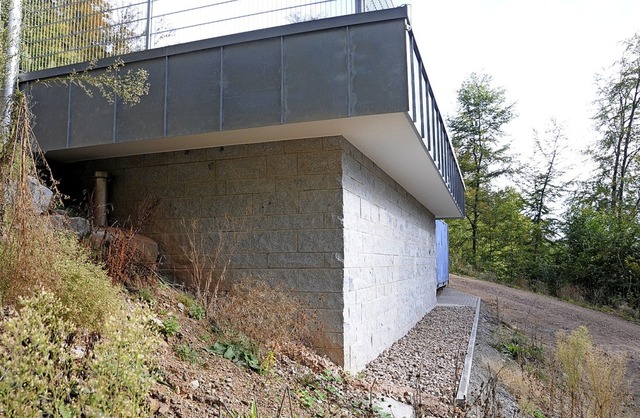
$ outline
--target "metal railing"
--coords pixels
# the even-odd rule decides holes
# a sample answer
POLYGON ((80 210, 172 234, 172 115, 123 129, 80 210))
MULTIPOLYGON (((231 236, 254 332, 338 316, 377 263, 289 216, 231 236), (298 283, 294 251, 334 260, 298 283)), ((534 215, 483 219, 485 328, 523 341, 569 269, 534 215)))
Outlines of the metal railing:
POLYGON ((409 70, 409 113, 430 155, 441 175, 460 211, 464 216, 465 210, 465 188, 462 175, 447 130, 433 93, 413 32, 408 30, 408 49, 407 53, 409 70))
POLYGON ((104 58, 142 50, 310 20, 333 17, 394 7, 393 0, 157 0, 35 0, 24 0, 23 25, 22 71, 34 71, 104 58))

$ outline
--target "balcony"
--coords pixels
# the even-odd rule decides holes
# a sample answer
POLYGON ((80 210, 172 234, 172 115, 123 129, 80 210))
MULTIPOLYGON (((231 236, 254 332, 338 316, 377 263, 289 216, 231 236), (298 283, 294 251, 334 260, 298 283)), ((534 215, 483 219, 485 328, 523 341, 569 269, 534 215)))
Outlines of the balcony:
MULTIPOLYGON (((34 131, 48 157, 60 161, 72 161, 238 144, 325 136, 342 135, 360 150, 439 218, 454 218, 464 215, 464 188, 459 168, 408 20, 407 6, 361 13, 343 13, 339 16, 321 18, 133 52, 121 56, 129 69, 144 68, 149 73, 150 93, 135 107, 127 107, 117 101, 112 105, 98 98, 90 99, 78 86, 42 83, 81 69, 87 64, 77 64, 24 73, 20 79, 22 89, 29 89, 33 97, 36 125, 34 131)), ((92 71, 100 72, 113 61, 105 57, 92 71)), ((347 2, 364 8, 368 2, 347 2)))

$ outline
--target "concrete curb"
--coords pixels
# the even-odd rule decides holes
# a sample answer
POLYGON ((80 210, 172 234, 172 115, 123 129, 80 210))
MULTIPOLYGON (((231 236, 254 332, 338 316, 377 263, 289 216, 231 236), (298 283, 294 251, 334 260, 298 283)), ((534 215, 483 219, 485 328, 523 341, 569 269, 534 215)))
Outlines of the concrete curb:
POLYGON ((474 352, 477 331, 479 320, 481 300, 477 298, 475 316, 470 336, 464 364, 458 387, 457 393, 455 401, 457 406, 463 407, 465 404, 467 399, 469 384, 474 352))

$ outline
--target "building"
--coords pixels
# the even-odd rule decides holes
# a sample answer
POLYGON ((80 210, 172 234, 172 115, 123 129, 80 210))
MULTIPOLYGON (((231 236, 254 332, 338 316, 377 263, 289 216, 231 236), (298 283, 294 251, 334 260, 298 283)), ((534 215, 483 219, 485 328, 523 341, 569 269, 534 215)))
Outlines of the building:
POLYGON ((181 248, 185 241, 184 221, 197 220, 201 236, 214 248, 227 238, 234 240, 230 269, 233 278, 256 277, 292 290, 316 309, 323 326, 316 348, 349 371, 358 371, 404 334, 436 305, 435 220, 463 216, 465 187, 408 21, 408 8, 402 7, 303 22, 133 53, 123 57, 128 69, 145 68, 149 73, 150 93, 135 107, 89 98, 78 86, 35 82, 68 74, 70 66, 22 74, 22 87, 31 89, 36 119, 35 133, 45 153, 77 195, 92 188, 96 170, 110 173, 111 220, 125 221, 146 197, 159 196, 163 201, 160 211, 143 233, 159 242, 166 267, 180 276, 189 265, 181 248))

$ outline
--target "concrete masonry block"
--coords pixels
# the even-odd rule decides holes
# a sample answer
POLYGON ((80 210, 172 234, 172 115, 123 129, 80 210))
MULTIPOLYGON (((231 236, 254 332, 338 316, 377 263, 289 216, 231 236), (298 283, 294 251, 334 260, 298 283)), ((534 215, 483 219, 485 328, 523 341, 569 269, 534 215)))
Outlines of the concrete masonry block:
POLYGON ((319 229, 315 230, 302 230, 298 231, 298 252, 309 252, 311 253, 318 252, 324 253, 329 252, 343 252, 344 248, 343 235, 341 229, 319 229))
POLYGON ((307 138, 303 139, 298 139, 285 142, 285 153, 305 153, 310 152, 321 151, 323 147, 323 142, 321 138, 307 138))
POLYGON ((327 267, 324 254, 320 253, 303 253, 288 252, 284 253, 268 253, 268 267, 273 268, 322 268, 327 267))
POLYGON ((180 185, 185 183, 189 184, 196 183, 204 183, 216 181, 215 172, 215 163, 211 161, 203 161, 201 162, 195 162, 179 164, 174 164, 169 166, 168 175, 168 182, 172 185, 180 185))
POLYGON ((298 283, 297 290, 304 292, 318 292, 339 293, 343 292, 344 287, 342 269, 327 269, 298 269, 298 283))
POLYGON ((298 154, 298 173, 303 174, 315 174, 338 173, 342 172, 341 151, 323 151, 319 152, 298 154))
POLYGON ((193 150, 186 150, 176 151, 172 153, 172 157, 175 163, 187 163, 198 162, 207 160, 207 149, 197 149, 193 150))
POLYGON ((340 136, 334 136, 330 137, 326 137, 322 138, 322 143, 323 141, 322 148, 325 150, 342 150, 345 146, 348 141, 344 137, 340 136))
POLYGON ((259 156, 280 155, 285 154, 285 141, 276 141, 272 142, 266 142, 253 144, 249 147, 247 147, 247 156, 259 156))
POLYGON ((252 253, 248 254, 238 254, 230 255, 230 267, 237 269, 264 269, 269 267, 267 261, 267 254, 255 254, 252 253))
POLYGON ((299 201, 297 192, 292 190, 279 190, 277 187, 275 192, 254 194, 253 197, 253 213, 266 215, 277 214, 297 214, 299 211, 299 201))
POLYGON ((324 190, 323 185, 325 176, 321 175, 295 175, 297 176, 285 177, 280 177, 275 180, 276 188, 277 191, 294 191, 317 190, 324 190))
POLYGON ((215 162, 216 174, 219 179, 229 180, 236 179, 244 179, 266 177, 266 157, 260 156, 258 157, 252 157, 231 159, 219 160, 215 162))
POLYGON ((311 309, 324 309, 343 310, 345 305, 343 298, 341 293, 308 292, 299 292, 295 295, 305 307, 311 309))
POLYGON ((132 156, 120 157, 116 159, 117 168, 122 169, 140 167, 144 165, 144 155, 134 155, 132 156))
POLYGON ((308 213, 325 212, 338 213, 343 208, 342 193, 337 189, 335 190, 319 190, 303 191, 299 192, 299 207, 301 213, 308 213))
POLYGON ((173 200, 163 205, 159 210, 159 214, 164 215, 163 218, 168 219, 196 219, 202 217, 202 208, 200 199, 181 199, 177 200, 173 200))
POLYGON ((322 213, 316 213, 314 214, 273 214, 264 216, 261 225, 266 230, 272 230, 289 229, 293 230, 308 229, 319 229, 325 227, 324 216, 322 213))
POLYGON ((164 153, 159 153, 145 154, 143 158, 143 165, 146 167, 156 166, 163 165, 170 165, 174 163, 174 152, 162 152, 164 153))
POLYGON ((328 333, 342 333, 344 320, 342 309, 316 309, 312 310, 308 310, 308 314, 316 319, 321 325, 321 331, 328 333))
POLYGON ((236 145, 232 146, 224 146, 209 148, 206 151, 206 160, 218 160, 235 159, 239 159, 244 158, 248 156, 249 148, 255 145, 236 145))
POLYGON ((201 199, 202 211, 202 217, 238 216, 243 216, 251 213, 253 200, 251 195, 227 195, 223 196, 206 196, 201 199))
POLYGON ((344 219, 342 215, 338 213, 323 213, 323 227, 326 229, 333 229, 335 228, 340 229, 344 227, 344 219))
POLYGON ((342 194, 343 203, 343 207, 345 214, 352 214, 359 217, 361 212, 361 197, 351 191, 345 190, 342 194))
POLYGON ((270 155, 266 157, 266 175, 270 177, 277 176, 293 176, 298 174, 297 170, 298 166, 298 154, 279 154, 277 155, 270 155))
POLYGON ((226 193, 231 195, 236 194, 248 194, 271 193, 275 193, 275 183, 273 179, 265 178, 258 178, 256 179, 250 179, 228 180, 226 182, 226 193))
POLYGON ((252 234, 252 248, 255 253, 293 253, 297 251, 298 243, 297 232, 289 230, 274 230, 272 231, 254 231, 252 234))

